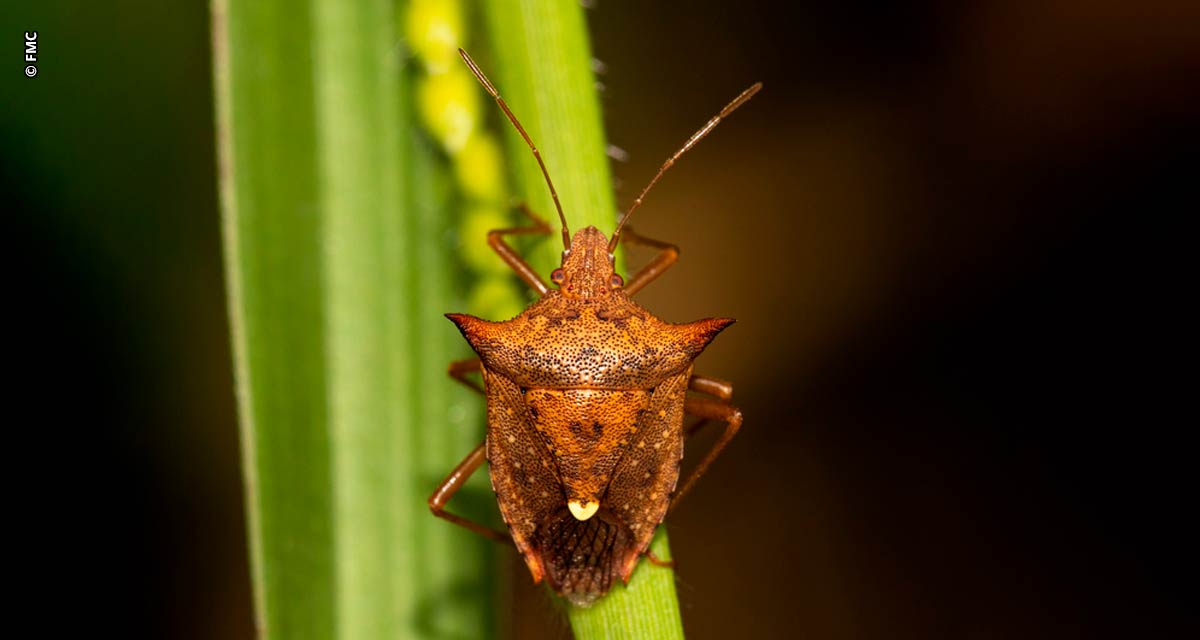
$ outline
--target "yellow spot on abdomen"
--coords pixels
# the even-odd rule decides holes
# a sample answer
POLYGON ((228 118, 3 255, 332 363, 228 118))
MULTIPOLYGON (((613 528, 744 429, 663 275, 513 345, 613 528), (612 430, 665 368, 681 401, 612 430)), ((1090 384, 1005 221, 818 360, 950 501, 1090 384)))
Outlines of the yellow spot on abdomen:
POLYGON ((568 507, 573 516, 580 521, 585 521, 591 518, 599 509, 599 502, 593 501, 582 502, 577 500, 572 500, 568 502, 568 507))

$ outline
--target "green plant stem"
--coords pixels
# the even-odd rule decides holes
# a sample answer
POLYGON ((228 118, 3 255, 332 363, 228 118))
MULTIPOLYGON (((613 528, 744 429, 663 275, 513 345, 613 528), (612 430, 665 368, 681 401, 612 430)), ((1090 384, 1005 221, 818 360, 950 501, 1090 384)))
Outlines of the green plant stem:
MULTIPOLYGON (((486 3, 489 40, 494 58, 485 68, 542 153, 573 231, 591 224, 610 234, 615 224, 615 208, 603 127, 591 64, 591 54, 583 12, 577 0, 496 0, 486 3)), ((683 634, 672 570, 642 562, 627 588, 618 586, 591 608, 568 607, 568 616, 577 639, 600 638, 683 638, 683 634)), ((511 130, 506 139, 509 159, 520 196, 549 221, 555 218, 554 206, 539 169, 522 140, 511 130)), ((562 248, 556 235, 539 245, 530 262, 544 275, 559 265, 562 248)), ((658 558, 670 558, 666 533, 661 528, 651 547, 658 558)))
POLYGON ((216 0, 213 5, 214 64, 217 99, 219 168, 230 320, 232 327, 257 621, 261 638, 337 639, 492 636, 486 579, 490 564, 482 541, 430 516, 424 500, 435 485, 480 439, 476 422, 459 409, 473 400, 444 376, 446 363, 462 353, 456 330, 440 314, 450 308, 453 252, 439 244, 451 227, 440 160, 417 142, 411 122, 412 93, 396 42, 396 3, 377 0, 317 0, 298 4, 281 0, 216 0))

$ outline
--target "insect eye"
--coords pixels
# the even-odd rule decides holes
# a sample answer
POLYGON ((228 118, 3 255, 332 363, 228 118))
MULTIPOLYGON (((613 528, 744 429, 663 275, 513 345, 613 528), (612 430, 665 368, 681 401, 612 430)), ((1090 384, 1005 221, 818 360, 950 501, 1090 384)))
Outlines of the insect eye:
POLYGON ((565 276, 563 270, 560 268, 554 270, 551 274, 551 280, 556 284, 560 284, 564 282, 565 276))
POLYGON ((610 279, 610 285, 612 289, 618 289, 624 286, 624 279, 618 274, 613 274, 610 279))

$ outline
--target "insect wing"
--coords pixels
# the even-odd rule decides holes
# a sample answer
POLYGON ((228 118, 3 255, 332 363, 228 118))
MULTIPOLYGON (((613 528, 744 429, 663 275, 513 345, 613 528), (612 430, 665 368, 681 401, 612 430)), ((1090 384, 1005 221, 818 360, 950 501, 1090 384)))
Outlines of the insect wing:
POLYGON ((508 525, 517 548, 523 555, 536 581, 540 581, 544 573, 541 558, 531 550, 531 542, 539 524, 547 520, 564 502, 558 470, 549 451, 536 430, 534 420, 525 403, 520 389, 512 380, 484 368, 487 403, 487 455, 492 483, 503 518, 508 525))
POLYGON ((665 517, 671 494, 678 480, 683 452, 683 407, 690 369, 669 378, 656 388, 635 434, 631 437, 624 456, 614 470, 605 499, 609 507, 629 528, 633 539, 621 562, 621 578, 627 582, 641 553, 648 547, 656 527, 665 517))

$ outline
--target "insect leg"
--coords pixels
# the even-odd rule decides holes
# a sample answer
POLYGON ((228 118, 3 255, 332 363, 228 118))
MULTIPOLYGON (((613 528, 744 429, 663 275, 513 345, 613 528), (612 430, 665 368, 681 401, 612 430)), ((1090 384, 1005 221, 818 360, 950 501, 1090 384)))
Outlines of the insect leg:
POLYGON ((489 230, 487 243, 509 267, 513 269, 521 279, 538 292, 539 296, 544 296, 549 290, 536 271, 509 245, 504 241, 504 236, 511 235, 550 234, 551 229, 547 223, 528 208, 525 204, 521 203, 517 207, 533 221, 534 225, 529 227, 522 227, 489 230))
POLYGON ((658 250, 658 254, 645 265, 624 285, 625 294, 632 295, 658 277, 677 261, 679 254, 679 248, 672 244, 638 235, 632 228, 626 228, 622 236, 622 243, 651 247, 658 250))
POLYGON ((702 393, 727 401, 731 400, 733 393, 733 384, 724 380, 697 375, 692 375, 689 379, 689 389, 697 392, 702 393))
POLYGON ((485 459, 485 444, 481 444, 465 457, 443 481, 428 499, 428 505, 434 515, 464 527, 474 532, 502 543, 513 544, 512 540, 510 535, 491 528, 463 517, 445 511, 444 507, 457 492, 471 475, 480 467, 485 459))
POLYGON ((448 369, 448 374, 458 382, 471 389, 481 394, 485 393, 483 387, 472 379, 467 377, 467 373, 482 373, 482 363, 478 357, 469 359, 451 362, 448 369))
POLYGON ((720 400, 692 397, 685 399, 684 412, 702 418, 702 423, 711 420, 719 420, 726 424, 724 432, 683 484, 672 500, 670 507, 672 510, 705 472, 710 464, 718 457, 724 448, 737 433, 742 423, 742 415, 739 409, 720 400))
MULTIPOLYGON (((709 377, 693 375, 689 379, 689 390, 712 396, 727 402, 733 397, 733 387, 731 382, 709 377)), ((703 418, 687 427, 686 436, 691 437, 708 423, 709 419, 703 418)))
POLYGON ((674 569, 677 565, 675 560, 664 560, 659 558, 648 549, 644 554, 649 562, 654 565, 660 567, 674 569))

